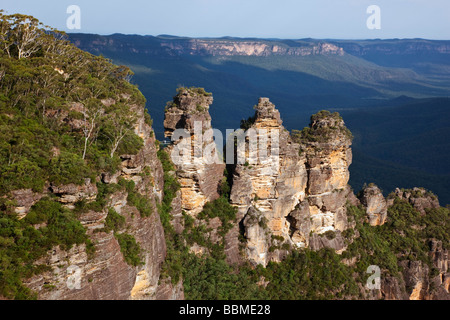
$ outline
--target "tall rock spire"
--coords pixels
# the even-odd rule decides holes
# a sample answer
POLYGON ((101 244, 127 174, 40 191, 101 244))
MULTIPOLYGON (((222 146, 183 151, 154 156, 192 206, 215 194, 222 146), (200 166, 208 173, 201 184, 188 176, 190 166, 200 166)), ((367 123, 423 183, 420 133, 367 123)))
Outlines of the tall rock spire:
POLYGON ((201 88, 179 88, 177 93, 172 102, 167 104, 164 123, 166 137, 172 138, 174 144, 166 148, 174 161, 176 169, 176 175, 181 185, 181 209, 187 213, 194 216, 203 210, 203 206, 208 202, 219 198, 218 188, 223 176, 225 165, 221 160, 213 138, 211 124, 211 117, 209 113, 209 107, 213 101, 212 95, 201 88), (177 155, 181 149, 184 155, 177 155))
MULTIPOLYGON (((280 261, 292 246, 319 249, 325 246, 332 247, 339 251, 344 249, 345 244, 339 233, 347 228, 347 224, 345 203, 350 190, 347 184, 349 179, 348 167, 351 163, 351 134, 338 114, 334 114, 324 111, 312 116, 310 126, 302 131, 297 131, 292 135, 283 127, 279 112, 267 98, 260 98, 254 117, 245 123, 245 129, 255 130, 258 141, 269 141, 268 148, 273 150, 273 132, 277 131, 277 157, 270 157, 266 160, 236 165, 233 174, 233 182, 230 200, 238 209, 238 215, 241 220, 246 240, 245 251, 248 259, 255 264, 265 265, 271 260, 280 261), (328 231, 335 233, 332 242, 322 235, 328 231)), ((250 142, 247 138, 246 150, 250 148, 250 142)))

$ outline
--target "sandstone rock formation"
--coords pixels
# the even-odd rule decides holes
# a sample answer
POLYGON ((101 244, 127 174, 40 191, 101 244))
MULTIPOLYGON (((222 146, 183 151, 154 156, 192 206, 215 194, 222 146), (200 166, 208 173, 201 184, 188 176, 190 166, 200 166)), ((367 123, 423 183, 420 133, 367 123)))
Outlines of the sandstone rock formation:
MULTIPOLYGON (((150 217, 141 217, 138 210, 127 202, 127 190, 118 191, 108 196, 106 208, 102 212, 89 211, 81 215, 80 221, 87 229, 87 234, 95 245, 96 251, 94 257, 88 257, 85 245, 76 246, 66 252, 57 246, 38 262, 49 266, 51 271, 34 276, 26 281, 26 285, 39 294, 38 299, 71 299, 80 300, 103 299, 183 299, 182 282, 175 286, 170 283, 170 279, 160 279, 161 266, 166 256, 166 246, 163 229, 156 206, 163 196, 163 172, 161 164, 157 157, 153 130, 144 120, 145 109, 141 106, 131 104, 129 112, 136 112, 138 117, 134 132, 144 140, 144 147, 135 155, 122 155, 121 169, 113 175, 105 173, 98 180, 102 179, 103 183, 117 183, 118 178, 135 181, 136 191, 150 199, 153 212, 150 217), (111 231, 106 233, 103 229, 109 208, 113 208, 125 219, 128 233, 134 237, 143 251, 142 265, 135 267, 126 263, 117 240, 111 231), (71 277, 78 277, 79 281, 69 285, 71 277)), ((97 192, 96 184, 87 179, 84 185, 50 186, 47 192, 56 195, 58 200, 69 208, 73 208, 75 203, 81 200, 89 202, 96 198, 97 192)), ((27 192, 15 192, 21 210, 28 209, 39 198, 27 192)))
POLYGON ((429 191, 423 188, 417 188, 417 187, 410 190, 406 190, 397 188, 394 192, 392 197, 388 200, 388 206, 391 206, 393 203, 393 198, 396 196, 408 202, 416 209, 423 214, 426 214, 425 209, 430 208, 439 208, 440 206, 439 202, 436 196, 429 191))
POLYGON ((370 225, 375 226, 379 226, 384 224, 386 220, 387 216, 387 203, 380 189, 375 185, 372 184, 365 188, 361 192, 360 201, 366 209, 370 225))
MULTIPOLYGON (((230 200, 238 212, 234 225, 224 238, 225 252, 229 263, 240 263, 244 258, 253 264, 266 266, 269 261, 281 261, 295 248, 309 248, 313 250, 332 248, 339 254, 347 249, 348 242, 342 232, 355 226, 347 221, 346 203, 363 206, 371 226, 381 226, 388 220, 388 208, 393 205, 395 196, 408 202, 424 216, 429 208, 439 208, 439 202, 433 194, 422 188, 408 190, 398 189, 386 200, 379 188, 373 185, 363 188, 358 200, 348 185, 350 165, 352 161, 351 135, 338 115, 324 111, 312 116, 309 127, 291 134, 283 127, 279 112, 268 98, 260 98, 253 117, 242 124, 246 131, 243 148, 238 145, 235 150, 235 163, 231 169, 232 181, 230 200), (245 238, 245 245, 239 242, 240 235, 245 238)), ((134 132, 144 140, 143 148, 135 155, 121 155, 121 167, 115 174, 103 173, 94 182, 87 178, 82 185, 47 185, 44 193, 36 193, 31 190, 17 190, 12 192, 16 213, 23 219, 34 204, 46 195, 52 195, 67 208, 74 209, 77 202, 93 202, 99 192, 96 182, 115 185, 121 178, 134 181, 136 191, 148 199, 153 212, 149 217, 142 217, 137 208, 127 202, 128 192, 122 189, 107 196, 105 209, 99 212, 91 210, 80 215, 79 219, 96 248, 95 257, 89 257, 85 245, 74 246, 68 251, 57 246, 36 263, 48 265, 51 270, 25 280, 25 284, 39 294, 40 299, 184 299, 183 283, 172 284, 171 279, 161 277, 161 268, 166 256, 165 238, 157 207, 163 197, 164 175, 157 153, 153 130, 144 120, 144 108, 132 104, 129 108, 139 116, 134 132), (109 207, 125 218, 128 233, 134 237, 143 250, 143 264, 135 267, 125 262, 119 243, 113 233, 104 229, 109 207), (74 275, 80 278, 79 286, 70 287, 70 280, 74 275)), ((184 211, 195 218, 206 203, 218 198, 225 165, 217 161, 209 162, 208 158, 217 160, 220 156, 211 134, 211 119, 208 110, 213 98, 203 90, 182 88, 167 107, 165 122, 166 136, 175 138, 173 144, 167 148, 177 169, 172 173, 182 185, 172 202, 171 223, 178 235, 183 231, 184 211), (176 147, 187 146, 187 154, 177 153, 176 147), (179 130, 183 131, 182 139, 177 139, 179 130), (201 151, 199 158, 193 157, 201 151)), ((361 285, 360 290, 368 299, 407 300, 450 299, 450 277, 447 246, 433 238, 428 245, 431 264, 418 260, 398 259, 402 271, 397 277, 389 276, 381 278, 381 289, 369 292, 361 285)), ((223 240, 218 231, 222 224, 217 216, 207 221, 194 220, 194 227, 205 225, 205 238, 216 244, 223 240)), ((190 252, 200 256, 209 253, 207 248, 195 244, 189 248, 190 252)), ((348 265, 355 265, 357 257, 345 261, 348 265)), ((103 102, 113 107, 113 99, 103 102)))
POLYGON ((431 271, 429 266, 421 261, 416 261, 404 260, 399 263, 402 269, 400 277, 381 277, 381 290, 377 292, 379 294, 372 298, 378 299, 393 300, 450 300, 450 274, 448 266, 448 250, 444 249, 441 241, 432 240, 430 244, 431 246, 429 255, 432 262, 431 266, 436 271, 431 271))
MULTIPOLYGON (((396 300, 450 300, 450 283, 449 260, 449 254, 442 241, 431 239, 428 241, 429 251, 428 256, 431 263, 426 263, 421 260, 411 260, 406 256, 399 262, 401 272, 399 277, 393 277, 389 276, 381 278, 381 289, 375 299, 396 300)), ((435 195, 423 188, 414 188, 411 190, 397 189, 387 199, 387 208, 393 206, 395 197, 408 202, 418 211, 423 215, 427 214, 424 209, 439 208, 439 203, 435 195)), ((376 203, 380 203, 381 196, 378 192, 378 188, 374 186, 370 186, 365 189, 370 197, 375 195, 376 203)))
POLYGON ((345 203, 350 190, 347 184, 349 178, 348 167, 351 163, 351 139, 342 120, 334 115, 322 113, 313 117, 310 127, 305 135, 298 139, 293 139, 287 130, 283 127, 279 112, 267 98, 261 98, 256 108, 255 115, 247 133, 253 131, 259 143, 267 141, 268 157, 252 161, 249 151, 250 139, 246 141, 246 155, 250 160, 243 164, 237 164, 234 168, 231 201, 238 209, 238 218, 242 220, 247 241, 246 252, 248 258, 252 263, 265 265, 271 260, 278 261, 291 246, 310 247, 310 234, 322 235, 328 231, 338 233, 337 238, 333 241, 321 241, 316 237, 312 245, 316 249, 326 246, 335 247, 338 251, 344 249, 344 242, 339 238, 339 232, 346 229, 347 225, 345 203))
POLYGON ((27 214, 32 206, 44 196, 43 194, 31 191, 33 189, 23 189, 19 190, 12 191, 12 197, 15 204, 15 211, 18 215, 19 219, 24 218, 27 214))
POLYGON ((164 40, 160 42, 161 47, 174 55, 190 55, 194 54, 220 56, 266 56, 283 55, 298 56, 321 55, 344 55, 344 50, 340 47, 334 44, 323 42, 312 44, 305 44, 301 46, 291 47, 284 44, 272 44, 262 41, 241 41, 235 42, 227 40, 222 40, 216 39, 212 40, 200 39, 184 39, 176 41, 168 41, 164 40))
MULTIPOLYGON (((314 233, 322 234, 328 231, 344 231, 347 227, 346 207, 345 205, 351 191, 348 182, 350 176, 348 168, 352 162, 352 153, 351 148, 352 136, 341 117, 336 113, 332 114, 326 111, 322 111, 311 117, 310 127, 303 130, 299 137, 307 159, 306 166, 308 173, 308 182, 306 192, 308 196, 309 209, 312 219, 312 225, 311 229, 314 233)), ((340 250, 344 248, 334 248, 340 250)))
POLYGON ((211 125, 211 118, 208 110, 213 101, 212 96, 201 89, 189 88, 180 88, 172 103, 167 106, 164 123, 166 137, 172 138, 174 144, 166 148, 171 157, 176 168, 176 175, 181 185, 181 208, 188 214, 194 216, 200 212, 205 204, 218 198, 219 183, 222 179, 225 165, 221 160, 214 141, 211 125))

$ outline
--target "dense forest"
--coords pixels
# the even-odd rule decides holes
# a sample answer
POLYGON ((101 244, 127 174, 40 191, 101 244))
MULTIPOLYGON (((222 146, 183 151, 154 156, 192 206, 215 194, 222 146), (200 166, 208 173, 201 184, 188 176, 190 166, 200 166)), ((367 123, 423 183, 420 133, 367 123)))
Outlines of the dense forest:
MULTIPOLYGON (((88 251, 93 255, 95 250, 77 216, 83 211, 82 204, 75 210, 69 210, 49 196, 35 204, 26 218, 20 220, 12 210, 13 205, 7 196, 12 190, 31 189, 35 192, 42 192, 50 183, 54 185, 74 184, 81 185, 87 179, 95 181, 100 172, 114 172, 120 163, 119 154, 135 154, 141 147, 143 140, 132 131, 136 118, 126 105, 134 103, 145 104, 145 97, 128 81, 132 73, 128 68, 111 64, 107 59, 86 53, 70 44, 63 33, 44 25, 33 17, 19 14, 5 15, 0 12, 0 175, 0 292, 4 297, 21 299, 34 296, 29 290, 21 285, 21 279, 45 270, 45 266, 35 265, 35 261, 53 247, 58 245, 68 248, 75 244, 86 243, 88 251), (118 102, 108 108, 101 102, 113 97, 118 102), (34 227, 43 224, 42 228, 34 227)), ((88 205, 99 211, 105 203, 106 187, 99 183, 100 192, 97 201, 88 205)), ((121 236, 120 243, 126 248, 134 240, 121 236)))
MULTIPOLYGON (((113 173, 119 169, 121 154, 134 155, 142 148, 143 140, 132 131, 137 119, 128 106, 135 104, 144 105, 145 99, 136 86, 130 84, 131 71, 126 66, 115 66, 107 59, 84 52, 67 41, 64 34, 27 15, 6 15, 0 11, 0 277, 0 296, 10 299, 35 299, 38 295, 23 284, 24 279, 49 270, 47 266, 36 262, 55 246, 67 249, 83 243, 90 258, 96 254, 95 245, 78 219, 87 212, 107 210, 108 214, 103 231, 115 234, 126 264, 136 267, 142 264, 140 245, 132 235, 126 233, 125 219, 112 208, 106 208, 106 197, 119 189, 128 194, 126 201, 136 207, 143 218, 153 214, 149 200, 136 191, 134 181, 121 179, 116 183, 105 184, 97 178, 103 173, 113 173), (22 220, 14 210, 10 195, 13 190, 26 189, 41 192, 50 185, 82 184, 87 180, 97 183, 98 195, 92 202, 80 202, 72 209, 64 206, 51 195, 41 198, 22 220), (109 99, 113 99, 116 103, 108 104, 109 99)), ((157 207, 165 235, 167 254, 162 270, 162 278, 169 278, 175 284, 182 280, 186 299, 352 299, 365 298, 367 293, 364 286, 369 276, 366 272, 369 265, 379 265, 385 277, 399 277, 402 271, 401 261, 420 261, 429 267, 430 277, 437 274, 428 253, 431 239, 442 241, 447 250, 450 236, 450 212, 448 208, 430 209, 423 215, 409 203, 392 195, 395 203, 389 208, 387 224, 374 228, 367 223, 364 208, 347 204, 349 221, 356 226, 344 234, 349 248, 340 256, 330 248, 317 251, 290 248, 293 252, 281 263, 272 262, 265 268, 248 264, 228 265, 224 252, 225 236, 236 219, 236 210, 229 202, 229 188, 225 171, 220 198, 206 205, 197 218, 206 222, 214 218, 220 218, 219 241, 211 241, 205 224, 194 222, 192 217, 184 215, 184 232, 176 233, 171 223, 171 205, 180 185, 171 173, 174 169, 169 156, 164 150, 158 150, 158 156, 164 170, 164 197, 157 207), (197 255, 189 249, 196 244, 208 249, 203 255, 197 255)), ((152 119, 147 113, 146 124, 151 125, 152 119)))

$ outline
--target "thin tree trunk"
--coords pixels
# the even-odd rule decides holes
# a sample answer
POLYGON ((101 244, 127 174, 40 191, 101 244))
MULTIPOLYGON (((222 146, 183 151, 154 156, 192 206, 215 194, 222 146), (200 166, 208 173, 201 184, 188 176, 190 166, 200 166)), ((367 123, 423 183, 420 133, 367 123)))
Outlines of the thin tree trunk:
POLYGON ((83 155, 82 159, 83 157, 83 161, 85 158, 87 149, 87 145, 89 137, 86 136, 85 139, 84 148, 83 155))

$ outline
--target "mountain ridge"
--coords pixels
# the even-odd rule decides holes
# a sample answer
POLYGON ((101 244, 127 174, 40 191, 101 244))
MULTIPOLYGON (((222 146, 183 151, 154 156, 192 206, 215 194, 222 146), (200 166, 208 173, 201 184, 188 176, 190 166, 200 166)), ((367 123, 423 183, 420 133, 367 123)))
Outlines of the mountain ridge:
MULTIPOLYGON (((4 16, 1 10, 0 83, 0 299, 132 299, 225 299, 449 299, 450 275, 448 264, 450 209, 441 207, 435 194, 423 188, 397 189, 385 198, 378 187, 371 183, 355 195, 349 186, 349 167, 353 159, 351 145, 353 137, 340 114, 324 110, 312 115, 308 127, 290 132, 283 126, 280 112, 268 98, 261 97, 254 109, 254 115, 241 122, 238 133, 244 146, 232 154, 245 160, 223 164, 212 136, 210 106, 213 101, 213 94, 197 87, 180 87, 164 109, 166 137, 183 131, 182 135, 166 148, 157 141, 153 127, 155 122, 145 110, 146 98, 130 81, 131 72, 127 67, 113 65, 109 60, 82 51, 33 17, 22 15, 4 16), (270 149, 270 154, 250 152, 255 136, 270 149), (373 287, 368 273, 375 267, 379 272, 379 286, 373 287), (186 153, 178 154, 172 152, 184 144, 186 153), (183 158, 194 153, 194 162, 183 158), (210 154, 218 162, 207 160, 210 154)), ((227 159, 235 145, 234 137, 224 155, 227 159)), ((246 113, 254 102, 244 102, 246 113)))
MULTIPOLYGON (((164 139, 162 123, 164 116, 161 108, 172 95, 170 88, 187 85, 199 86, 215 93, 215 100, 210 109, 213 127, 223 130, 234 127, 240 120, 248 118, 247 106, 261 96, 270 96, 281 112, 288 129, 297 129, 307 125, 310 115, 323 109, 335 110, 345 114, 350 120, 358 114, 374 109, 405 104, 405 110, 417 100, 439 96, 450 97, 450 63, 449 54, 437 51, 433 54, 425 54, 429 43, 432 50, 443 44, 447 47, 450 42, 418 39, 394 40, 326 40, 342 47, 348 46, 368 50, 366 56, 352 55, 344 51, 345 55, 274 56, 216 55, 166 54, 155 37, 151 37, 150 44, 141 36, 129 38, 123 35, 118 38, 100 38, 99 44, 93 45, 88 36, 80 35, 79 46, 96 54, 102 53, 118 63, 128 65, 135 72, 134 81, 149 100, 148 107, 155 121, 154 127, 159 140, 164 139), (116 48, 100 45, 110 40, 124 45, 116 48), (422 47, 422 53, 415 55, 411 43, 422 47), (132 52, 136 45, 137 50, 152 48, 148 54, 132 52), (394 54, 386 55, 384 49, 377 53, 376 49, 387 47, 394 54), (405 55, 402 50, 408 50, 412 54, 405 55)), ((425 162, 412 180, 412 185, 422 185, 426 179, 425 162)), ((351 129, 359 132, 364 125, 369 126, 369 118, 359 117, 360 125, 350 121, 351 129)), ((355 176, 363 176, 363 162, 356 158, 354 165, 358 169, 355 176)), ((376 181, 387 191, 397 183, 389 181, 376 181)), ((410 168, 406 165, 402 170, 396 167, 396 176, 406 179, 405 172, 410 168)), ((447 195, 449 190, 445 188, 438 188, 444 203, 449 202, 447 195)), ((324 42, 324 40, 302 39, 296 45, 324 42)), ((434 121, 427 116, 423 126, 432 127, 434 121)), ((380 162, 385 161, 381 153, 373 156, 380 162)), ((396 161, 410 163, 400 154, 396 161)), ((443 109, 438 118, 446 118, 448 113, 443 109)), ((264 43, 281 44, 279 38, 275 42, 265 39, 264 43)), ((421 155, 416 153, 409 156, 421 159, 421 155)), ((364 181, 353 181, 359 188, 364 181)), ((409 126, 404 121, 395 125, 409 126)), ((372 180, 382 172, 374 172, 372 180)), ((68 35, 75 40, 79 35, 68 35)), ((235 38, 227 38, 232 44, 235 38)), ((293 40, 286 40, 288 46, 293 40)), ((184 43, 192 38, 185 38, 184 43)))

